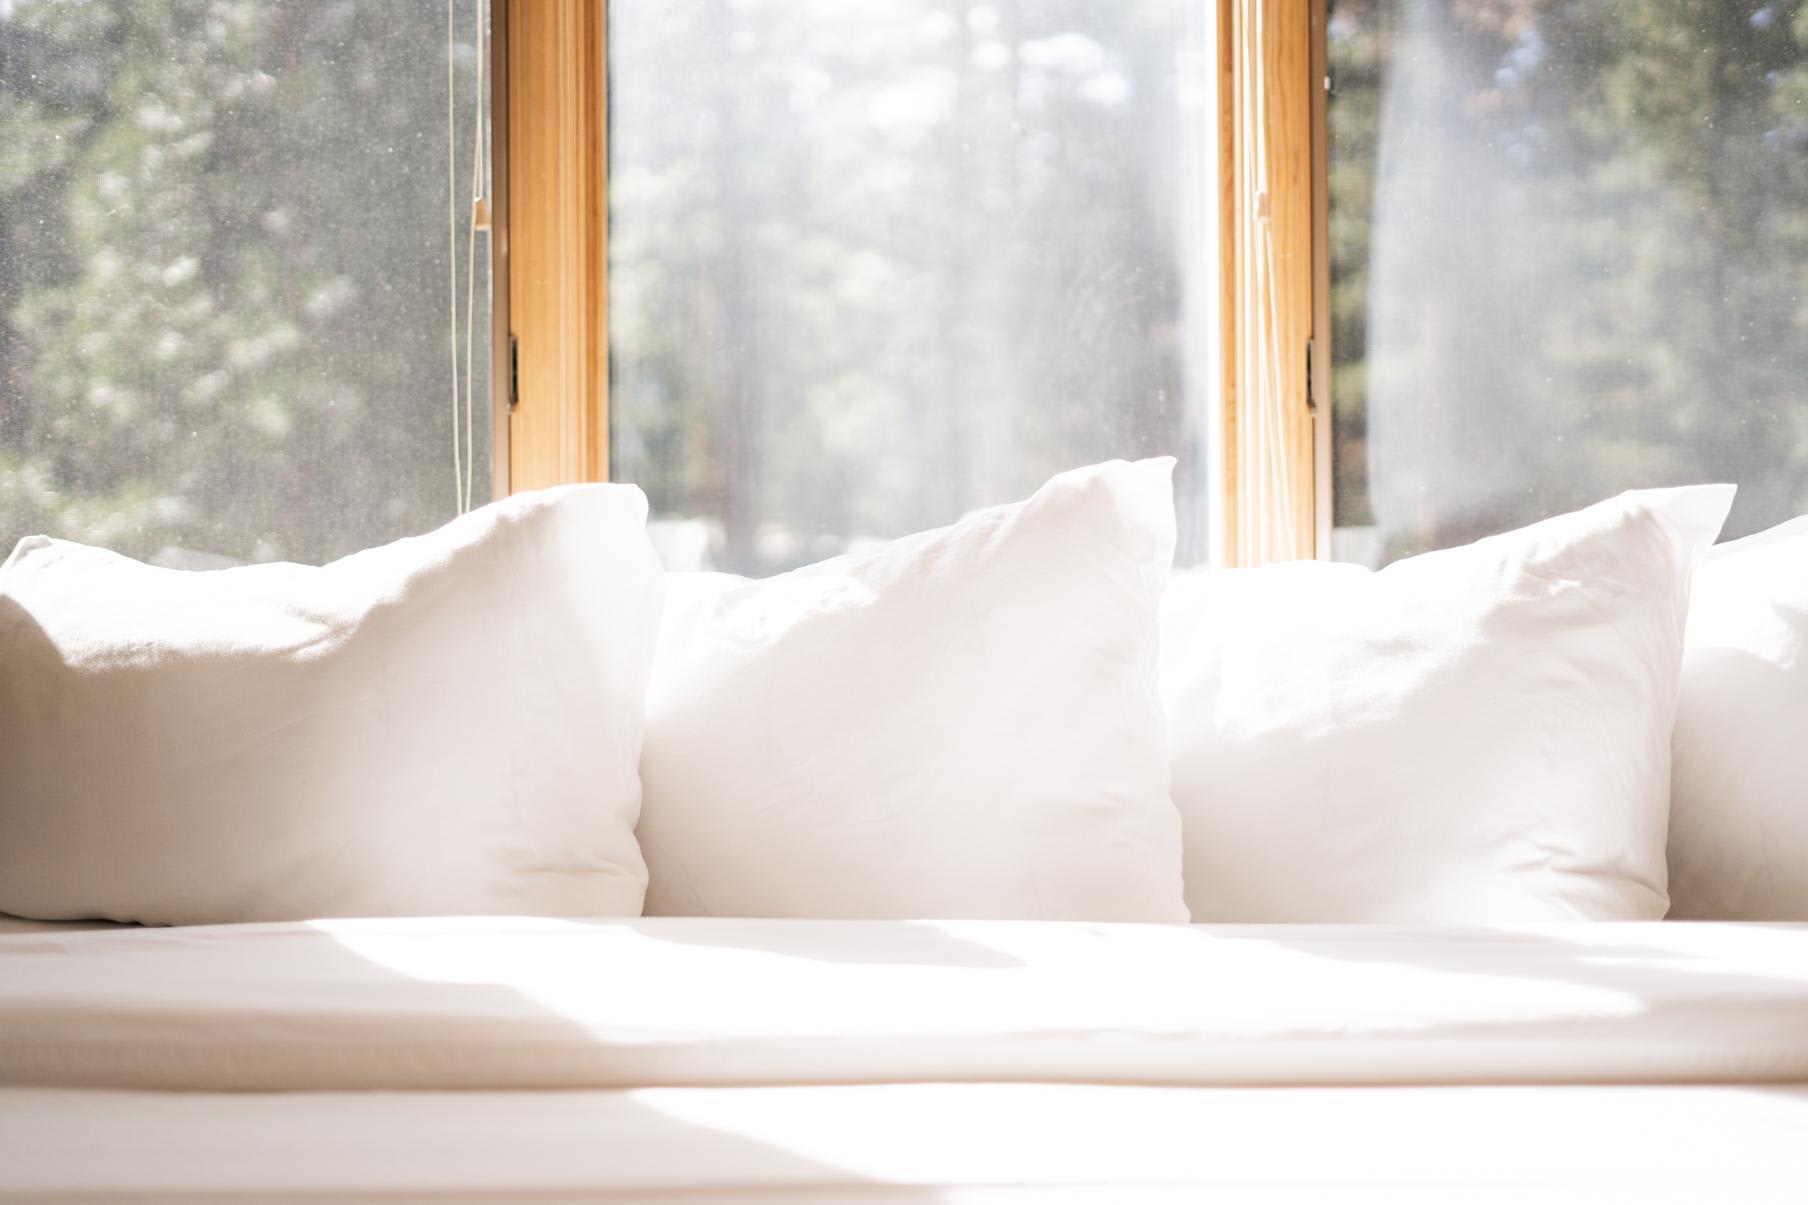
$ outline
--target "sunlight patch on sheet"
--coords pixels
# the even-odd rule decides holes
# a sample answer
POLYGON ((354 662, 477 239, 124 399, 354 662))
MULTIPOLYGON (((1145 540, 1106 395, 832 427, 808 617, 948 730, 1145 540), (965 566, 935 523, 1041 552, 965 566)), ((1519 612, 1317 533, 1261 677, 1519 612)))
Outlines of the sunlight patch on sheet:
MULTIPOLYGON (((1687 943, 1646 947, 1611 925, 1466 931, 1456 942, 1447 933, 1289 926, 1232 927, 917 921, 891 923, 644 920, 632 922, 481 918, 458 922, 312 922, 342 948, 396 974, 424 982, 503 986, 545 1011, 614 1034, 687 1030, 764 1035, 1002 1035, 1100 1025, 1100 1034, 1166 1035, 1398 1034, 1453 1026, 1632 1017, 1645 1009, 1635 971, 1688 969, 1687 943), (1553 959, 1552 928, 1564 935, 1553 959), (1334 990, 1340 1006, 1327 1008, 1326 991, 1334 990), (719 996, 732 983, 732 1009, 719 996)), ((1780 938, 1755 929, 1715 948, 1699 969, 1712 974, 1743 963, 1776 974, 1780 938)))

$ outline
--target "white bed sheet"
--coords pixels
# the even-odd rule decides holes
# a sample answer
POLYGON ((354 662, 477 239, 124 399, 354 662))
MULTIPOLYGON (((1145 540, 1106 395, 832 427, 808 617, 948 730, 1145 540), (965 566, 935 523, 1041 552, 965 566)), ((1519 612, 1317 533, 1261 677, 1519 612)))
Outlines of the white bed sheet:
POLYGON ((0 936, 0 1197, 12 1199, 305 1200, 1013 1201, 1304 1200, 1796 1201, 1808 1198, 1808 926, 1588 925, 1489 930, 676 920, 596 922, 454 919, 35 933, 0 936))
POLYGON ((489 1093, 226 1095, 0 1089, 0 1200, 470 1201, 847 1202, 1162 1202, 1185 1201, 1488 1202, 1797 1205, 1808 1188, 1808 1089, 1693 1086, 1217 1089, 1070 1085, 914 1085, 489 1093))
POLYGON ((0 1086, 123 1087, 201 1091, 594 1088, 961 1081, 1254 1085, 1698 1082, 1808 1082, 1808 926, 1636 924, 1454 930, 1365 927, 1107 925, 1040 923, 468 919, 328 922, 22 935, 0 938, 0 1086))

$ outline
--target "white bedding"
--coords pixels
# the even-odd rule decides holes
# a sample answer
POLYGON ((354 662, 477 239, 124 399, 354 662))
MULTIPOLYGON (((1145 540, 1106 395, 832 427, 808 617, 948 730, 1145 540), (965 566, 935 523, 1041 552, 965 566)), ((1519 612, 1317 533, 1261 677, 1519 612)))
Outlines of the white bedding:
POLYGON ((0 939, 0 1085, 204 1090, 573 1088, 984 1080, 1231 1085, 1583 1082, 1808 1082, 1808 926, 1630 924, 1443 931, 1371 927, 1122 926, 1054 923, 753 921, 676 919, 587 922, 524 919, 349 921, 24 935, 0 939))
POLYGON ((0 936, 0 1193, 294 1196, 660 1194, 659 1200, 1051 1199, 1129 1200, 1215 1188, 1275 1200, 1337 1184, 1387 1200, 1464 1186, 1510 1199, 1530 1186, 1588 1201, 1636 1183, 1642 1200, 1798 1199, 1808 1183, 1808 926, 1609 924, 1490 929, 668 920, 593 922, 470 918, 38 933, 0 936))
POLYGON ((0 1199, 214 1201, 478 1201, 839 1202, 1083 1202, 1094 1205, 1156 1201, 1477 1202, 1799 1205, 1808 1182, 1808 1090, 1700 1086, 1219 1089, 1073 1085, 913 1085, 501 1093, 220 1095, 0 1089, 0 1199))

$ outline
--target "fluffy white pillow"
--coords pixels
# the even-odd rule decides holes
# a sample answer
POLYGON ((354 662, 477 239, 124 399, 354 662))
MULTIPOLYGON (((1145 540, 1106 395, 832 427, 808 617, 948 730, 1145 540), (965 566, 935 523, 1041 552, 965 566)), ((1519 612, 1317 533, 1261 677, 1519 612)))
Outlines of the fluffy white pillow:
POLYGON ((353 915, 456 914, 638 915, 646 876, 632 832, 639 808, 638 759, 663 580, 644 531, 645 497, 631 486, 587 486, 517 496, 457 519, 440 530, 314 568, 282 563, 197 573, 157 568, 96 549, 32 536, 21 543, 0 573, 0 910, 30 917, 200 923, 353 915))
POLYGON ((1376 573, 1351 565, 1312 562, 1176 576, 1164 606, 1163 686, 1173 752, 1173 796, 1183 816, 1187 900, 1195 921, 1445 923, 1660 918, 1666 910, 1665 842, 1670 747, 1691 565, 1717 532, 1732 499, 1732 486, 1631 492, 1587 509, 1463 547, 1402 560, 1376 573))
POLYGON ((642 768, 646 797, 638 833, 651 872, 647 914, 895 918, 977 918, 1184 921, 1178 818, 1166 792, 1167 765, 1155 676, 1158 607, 1175 540, 1169 460, 1101 465, 1058 476, 1025 503, 983 511, 956 524, 759 582, 710 575, 676 589, 654 674, 642 768))
POLYGON ((1686 640, 1676 734, 1669 848, 1673 918, 1808 921, 1808 521, 1806 517, 1712 550, 1697 571, 1686 640))

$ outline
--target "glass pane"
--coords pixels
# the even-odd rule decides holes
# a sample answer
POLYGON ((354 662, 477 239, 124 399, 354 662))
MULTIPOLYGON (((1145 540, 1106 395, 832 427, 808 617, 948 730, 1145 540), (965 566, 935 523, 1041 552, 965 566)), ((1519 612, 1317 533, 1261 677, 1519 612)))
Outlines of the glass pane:
POLYGON ((609 5, 612 475, 648 489, 669 564, 767 573, 955 519, 967 509, 1025 496, 1053 472, 1114 456, 1178 455, 1183 560, 1203 554, 1216 239, 1212 8, 1191 0, 966 2, 962 0, 615 0, 609 5))
POLYGON ((439 3, 170 0, 0 0, 0 557, 22 535, 43 531, 179 566, 280 558, 317 561, 433 526, 458 511, 468 484, 476 502, 488 499, 488 236, 471 234, 473 173, 486 105, 479 102, 479 27, 488 3, 439 3), (454 358, 459 389, 455 466, 454 358), (453 111, 448 121, 448 35, 453 111))
POLYGON ((1513 526, 1633 487, 1728 479, 1741 487, 1726 533, 1743 535, 1808 509, 1808 2, 1651 0, 1333 0, 1329 24, 1332 278, 1337 550, 1356 559, 1384 560, 1513 526))

